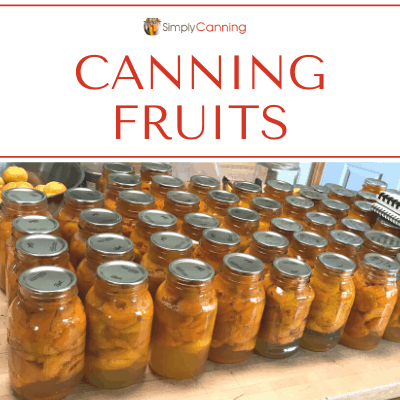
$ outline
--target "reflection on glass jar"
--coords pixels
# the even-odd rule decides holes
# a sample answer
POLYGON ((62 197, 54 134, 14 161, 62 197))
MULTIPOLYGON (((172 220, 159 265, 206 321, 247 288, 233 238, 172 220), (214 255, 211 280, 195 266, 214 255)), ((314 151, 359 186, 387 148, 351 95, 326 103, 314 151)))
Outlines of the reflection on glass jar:
POLYGON ((252 200, 255 197, 260 196, 262 192, 262 187, 254 183, 242 181, 233 181, 232 193, 236 194, 239 198, 238 206, 243 207, 249 208, 252 200))
POLYGON ((270 226, 270 230, 281 234, 284 236, 291 242, 292 239, 295 232, 299 232, 303 230, 303 225, 300 223, 288 218, 277 217, 272 219, 271 222, 270 226))
POLYGON ((221 182, 215 178, 203 175, 195 175, 190 178, 190 181, 188 187, 188 192, 192 193, 199 197, 200 201, 200 207, 199 212, 204 212, 205 201, 207 197, 208 192, 211 190, 218 190, 221 186, 221 182))
POLYGON ((106 189, 104 193, 104 208, 111 210, 115 210, 116 205, 116 201, 120 193, 125 190, 134 190, 141 191, 141 181, 140 176, 136 175, 124 174, 117 173, 113 173, 108 175, 107 181, 107 185, 106 189))
POLYGON ((314 210, 314 204, 311 200, 303 198, 299 196, 288 196, 285 200, 283 207, 283 212, 282 216, 296 221, 302 224, 304 222, 305 214, 310 211, 314 210))
POLYGON ((152 179, 152 183, 150 188, 150 192, 155 198, 156 208, 160 210, 164 209, 164 203, 167 193, 172 190, 178 190, 180 191, 184 189, 184 183, 181 179, 167 175, 155 175, 152 179))
POLYGON ((348 216, 350 218, 358 219, 370 225, 373 225, 375 221, 377 215, 372 209, 372 203, 367 201, 356 200, 351 206, 350 209, 348 216))
POLYGON ((238 205, 239 201, 239 197, 235 194, 224 190, 210 190, 205 201, 205 205, 204 212, 211 215, 215 217, 222 223, 225 216, 229 207, 233 207, 238 205))
POLYGON ((330 234, 328 241, 328 251, 341 254, 346 256, 357 264, 358 260, 358 255, 362 248, 363 242, 363 238, 355 233, 343 230, 333 230, 330 234))
POLYGON ((323 199, 320 204, 319 211, 327 214, 332 216, 333 217, 338 221, 339 221, 343 218, 347 217, 348 214, 350 209, 349 205, 341 201, 328 198, 329 199, 323 199))
POLYGON ((269 230, 270 226, 270 223, 273 218, 278 217, 282 214, 282 204, 275 200, 265 197, 256 197, 252 199, 252 201, 249 207, 253 210, 259 213, 260 217, 260 221, 259 230, 269 230))
POLYGON ((366 178, 362 187, 361 191, 370 192, 377 194, 379 194, 382 192, 386 191, 388 184, 385 182, 378 179, 370 178, 366 178))
POLYGON ((283 204, 287 196, 293 195, 294 186, 290 183, 278 180, 267 180, 265 187, 265 196, 272 199, 277 201, 282 204, 283 204))
POLYGON ((200 200, 198 196, 192 193, 187 192, 183 191, 169 191, 166 196, 164 204, 164 211, 168 212, 174 215, 177 219, 177 228, 178 232, 182 227, 183 221, 184 216, 189 213, 194 213, 199 211, 200 200))
POLYGON ((184 216, 182 226, 180 232, 181 233, 189 237, 193 242, 193 247, 195 250, 198 246, 204 230, 210 228, 217 228, 220 224, 218 219, 210 215, 201 213, 189 213, 184 216))
POLYGON ((349 205, 350 206, 353 202, 356 196, 357 192, 345 188, 339 187, 341 188, 332 187, 330 192, 328 196, 331 199, 341 201, 349 205))
POLYGON ((375 222, 373 226, 373 229, 383 231, 394 235, 398 237, 400 236, 400 228, 399 226, 394 224, 382 217, 378 217, 375 222))
POLYGON ((362 237, 363 237, 366 231, 371 229, 370 225, 358 219, 350 218, 344 218, 339 222, 338 227, 339 230, 344 230, 355 233, 356 234, 362 237))
POLYGON ((330 233, 335 227, 336 223, 336 219, 329 215, 325 213, 315 211, 311 211, 306 213, 304 220, 304 229, 318 234, 328 238, 330 233))
POLYGON ((103 166, 103 172, 97 183, 97 188, 100 192, 104 192, 106 190, 108 177, 111 173, 119 173, 135 175, 135 171, 134 167, 128 164, 124 163, 104 163, 103 166))
POLYGON ((384 255, 393 258, 400 252, 400 238, 397 237, 389 233, 382 231, 373 230, 369 230, 364 233, 364 245, 359 255, 360 262, 367 253, 375 253, 384 255))
POLYGON ((151 184, 152 182, 152 178, 157 175, 172 175, 172 166, 166 163, 148 162, 143 162, 141 166, 141 170, 142 190, 148 192, 150 191, 151 184))

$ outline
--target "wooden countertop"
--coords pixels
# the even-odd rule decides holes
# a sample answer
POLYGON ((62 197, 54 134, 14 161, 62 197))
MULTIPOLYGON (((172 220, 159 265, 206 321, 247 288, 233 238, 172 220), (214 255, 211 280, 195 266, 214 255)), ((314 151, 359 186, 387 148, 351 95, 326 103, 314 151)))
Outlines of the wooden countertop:
MULTIPOLYGON (((271 400, 358 399, 377 400, 392 399, 400 396, 400 345, 383 340, 377 349, 365 352, 350 349, 340 345, 326 353, 315 353, 302 349, 292 357, 284 360, 268 360, 260 356, 254 355, 248 360, 242 363, 229 365, 218 364, 208 361, 205 371, 199 376, 191 380, 177 381, 161 378, 148 371, 142 383, 115 391, 101 390, 82 383, 73 394, 68 396, 66 400, 115 400, 234 400, 271 400)), ((6 314, 7 310, 4 293, 0 293, 0 400, 20 398, 14 395, 9 383, 7 356, 6 325, 6 314)))

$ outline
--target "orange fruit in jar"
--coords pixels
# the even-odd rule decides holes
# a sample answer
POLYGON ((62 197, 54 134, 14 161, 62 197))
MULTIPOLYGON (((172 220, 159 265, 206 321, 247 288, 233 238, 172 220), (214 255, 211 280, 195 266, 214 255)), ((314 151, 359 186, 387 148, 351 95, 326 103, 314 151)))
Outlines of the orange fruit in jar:
POLYGON ((0 190, 2 190, 2 189, 5 184, 4 180, 0 177, 0 190))
POLYGON ((4 186, 2 190, 4 191, 9 189, 16 188, 33 188, 33 186, 29 183, 28 182, 24 182, 20 181, 21 182, 12 182, 8 183, 4 186))
POLYGON ((28 178, 28 173, 23 168, 14 166, 11 166, 6 169, 3 174, 3 179, 5 183, 14 182, 27 182, 28 178))
POLYGON ((65 192, 67 189, 65 185, 59 182, 54 181, 46 184, 43 189, 43 192, 47 194, 47 196, 49 196, 59 194, 65 192))
POLYGON ((38 185, 34 188, 41 191, 44 191, 45 185, 38 185))

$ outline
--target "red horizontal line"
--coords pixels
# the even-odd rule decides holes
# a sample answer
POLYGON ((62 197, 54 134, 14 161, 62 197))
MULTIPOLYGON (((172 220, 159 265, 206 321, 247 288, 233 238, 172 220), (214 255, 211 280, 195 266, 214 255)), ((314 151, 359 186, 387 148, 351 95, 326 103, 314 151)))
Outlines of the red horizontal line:
POLYGON ((400 7, 400 4, 0 4, 0 7, 400 7))
POLYGON ((141 156, 0 156, 0 159, 5 158, 25 158, 30 159, 53 158, 58 158, 62 159, 71 158, 69 159, 77 158, 75 159, 84 158, 160 158, 164 159, 169 158, 195 158, 240 158, 247 159, 264 158, 262 159, 271 158, 330 158, 364 158, 379 159, 384 158, 393 159, 400 158, 400 156, 146 156, 141 156))

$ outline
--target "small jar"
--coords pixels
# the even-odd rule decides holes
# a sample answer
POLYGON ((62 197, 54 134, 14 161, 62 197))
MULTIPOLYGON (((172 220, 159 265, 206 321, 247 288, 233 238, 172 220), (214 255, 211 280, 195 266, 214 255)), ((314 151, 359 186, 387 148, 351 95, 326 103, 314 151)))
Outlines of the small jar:
POLYGON ((99 191, 86 188, 73 188, 67 190, 64 195, 63 205, 55 217, 60 225, 61 236, 70 244, 72 238, 79 228, 79 218, 80 212, 86 209, 97 208, 102 208, 104 204, 104 195, 99 191))
POLYGON ((222 223, 225 216, 229 207, 233 207, 237 206, 239 202, 239 198, 236 194, 223 190, 210 190, 207 195, 205 202, 204 212, 215 217, 222 223))
POLYGON ((397 262, 388 257, 377 254, 368 253, 364 257, 357 269, 354 275, 353 281, 355 285, 356 293, 355 300, 346 325, 340 341, 342 345, 361 350, 370 350, 376 348, 380 342, 390 318, 398 297, 398 291, 396 283, 400 266, 397 262))
POLYGON ((155 308, 150 349, 149 364, 156 373, 164 377, 174 379, 188 379, 198 375, 204 368, 208 357, 217 311, 217 298, 213 285, 214 270, 211 266, 201 261, 190 259, 178 259, 169 264, 167 278, 161 285, 156 294, 154 308, 155 308))
POLYGON ((377 201, 377 196, 375 193, 366 191, 358 191, 355 200, 357 200, 368 201, 373 203, 377 201))
POLYGON ((376 194, 380 194, 382 192, 386 191, 387 187, 388 189, 388 184, 385 182, 378 179, 370 178, 366 178, 362 187, 361 191, 371 192, 376 194))
POLYGON ((304 229, 318 234, 328 238, 330 233, 335 227, 336 223, 336 219, 330 215, 321 212, 315 211, 311 211, 306 213, 304 220, 304 229))
POLYGON ((161 210, 146 210, 139 213, 137 223, 131 234, 130 238, 134 244, 135 262, 141 263, 142 258, 148 251, 148 249, 150 238, 154 233, 159 232, 169 231, 173 232, 177 231, 177 218, 171 214, 161 210))
POLYGON ((400 237, 400 226, 394 224, 382 217, 377 217, 372 229, 386 232, 398 237, 400 237))
POLYGON ((178 259, 191 257, 193 250, 193 243, 191 239, 182 234, 174 232, 157 232, 152 235, 150 239, 149 248, 148 252, 143 257, 141 263, 146 269, 148 272, 149 290, 154 299, 157 290, 160 285, 166 278, 169 264, 173 261, 178 259))
POLYGON ((200 202, 200 198, 196 195, 188 192, 182 191, 169 191, 166 196, 164 204, 164 211, 168 212, 174 215, 177 219, 177 228, 178 232, 182 227, 183 221, 184 216, 189 213, 195 213, 199 211, 200 202))
POLYGON ((249 208, 252 200, 255 197, 260 196, 262 192, 262 187, 254 183, 243 181, 235 181, 233 183, 232 192, 239 197, 239 201, 238 206, 243 207, 249 208))
POLYGON ((279 233, 286 237, 289 241, 290 243, 291 241, 295 232, 299 232, 303 230, 303 225, 300 223, 289 218, 285 218, 277 217, 279 218, 274 218, 271 220, 270 229, 271 231, 279 233))
POLYGON ((249 207, 253 210, 259 213, 260 217, 260 221, 259 230, 269 230, 270 226, 270 223, 273 218, 281 216, 282 212, 282 204, 275 200, 265 197, 256 197, 252 199, 252 201, 249 207))
POLYGON ((245 254, 237 253, 224 256, 220 269, 220 273, 214 278, 214 287, 218 300, 218 308, 212 340, 208 358, 212 361, 225 364, 235 363, 247 360, 251 355, 255 346, 265 303, 265 293, 263 285, 263 263, 255 257, 245 254))
POLYGON ((310 187, 314 190, 318 192, 327 195, 325 196, 329 196, 329 194, 331 190, 329 187, 318 184, 314 184, 310 187))
POLYGON ((150 192, 155 198, 156 208, 160 210, 164 209, 164 203, 167 193, 172 190, 178 190, 180 191, 184 189, 184 183, 181 179, 167 175, 157 175, 152 178, 152 182, 150 192))
POLYGON ((99 179, 97 183, 97 188, 100 192, 104 192, 106 190, 108 177, 111 173, 118 173, 134 175, 135 171, 134 167, 128 164, 124 163, 104 163, 103 166, 103 170, 102 175, 99 179))
POLYGON ((393 258, 400 252, 400 238, 386 232, 373 230, 369 230, 364 233, 364 244, 362 249, 359 255, 360 262, 367 253, 375 253, 384 255, 393 258))
POLYGON ((357 192, 344 188, 332 188, 330 193, 328 197, 331 199, 342 201, 350 206, 351 206, 353 202, 355 199, 357 192))
POLYGON ((358 260, 358 255, 362 248, 363 242, 363 238, 356 234, 348 231, 342 230, 333 230, 330 234, 328 241, 328 246, 327 251, 341 254, 349 258, 357 264, 358 260))
POLYGON ((372 203, 367 201, 356 200, 352 205, 349 212, 348 217, 351 218, 358 219, 370 225, 373 225, 376 218, 376 214, 375 213, 372 209, 372 203))
POLYGON ((302 338, 300 344, 303 348, 314 351, 326 351, 332 348, 338 344, 351 310, 355 297, 355 287, 352 279, 356 265, 351 259, 340 254, 327 252, 319 255, 316 262, 311 278, 310 282, 315 294, 307 320, 306 327, 302 338))
POLYGON ((16 393, 27 400, 57 400, 63 398, 75 390, 81 381, 83 374, 85 352, 86 318, 84 308, 81 301, 77 295, 76 278, 75 274, 63 268, 51 266, 42 266, 29 269, 22 273, 19 279, 19 285, 18 296, 13 302, 9 310, 8 327, 7 333, 8 339, 8 361, 11 386, 16 393))
POLYGON ((204 212, 205 201, 207 197, 208 192, 211 190, 216 190, 221 188, 221 182, 217 179, 211 177, 203 175, 195 175, 190 177, 190 181, 188 187, 188 192, 192 193, 199 197, 200 201, 200 207, 199 212, 204 212))
POLYGON ((300 223, 304 223, 305 214, 310 211, 314 210, 314 204, 311 200, 303 198, 299 196, 288 196, 285 200, 283 207, 283 212, 282 216, 296 221, 300 223))
POLYGON ((282 257, 275 260, 271 269, 271 284, 266 290, 266 303, 255 348, 256 352, 264 357, 277 359, 289 357, 298 351, 300 340, 303 334, 311 304, 314 298, 314 292, 309 283, 312 270, 310 266, 301 261, 286 257, 282 257))
POLYGON ((223 258, 226 254, 238 252, 240 247, 240 237, 236 232, 220 228, 211 228, 204 230, 198 246, 193 252, 192 257, 205 262, 212 266, 216 272, 217 272, 223 258))
POLYGON ((293 195, 294 187, 292 184, 279 180, 267 180, 265 187, 265 196, 272 199, 277 201, 282 204, 284 203, 286 197, 293 195))
POLYGON ((344 218, 339 222, 338 227, 338 229, 347 231, 352 232, 362 237, 364 236, 365 231, 369 230, 371 229, 370 225, 358 219, 350 218, 344 218))
POLYGON ((114 233, 121 234, 122 230, 122 219, 121 215, 114 211, 99 208, 89 209, 84 210, 80 213, 79 230, 74 235, 70 244, 70 251, 71 263, 76 269, 85 256, 86 247, 86 243, 89 237, 98 233, 114 233))
POLYGON ((153 176, 160 175, 172 175, 172 166, 166 163, 148 162, 143 162, 141 166, 141 171, 140 169, 142 184, 142 190, 148 192, 150 191, 153 176))
POLYGON ((260 221, 260 215, 256 211, 242 207, 230 207, 228 210, 224 220, 221 227, 235 232, 239 234, 240 238, 240 249, 242 253, 249 247, 252 237, 253 233, 258 230, 260 221))
POLYGON ((327 214, 332 216, 333 217, 338 221, 339 221, 343 218, 347 217, 350 209, 349 205, 341 201, 328 198, 329 199, 323 199, 320 204, 319 211, 327 214))
POLYGON ((327 198, 329 196, 325 195, 327 194, 321 193, 310 188, 304 188, 299 191, 299 196, 310 200, 314 203, 315 209, 318 209, 322 200, 327 198))
POLYGON ((140 176, 136 175, 124 174, 117 173, 113 173, 108 176, 107 185, 106 189, 104 193, 104 208, 111 210, 115 210, 116 206, 116 201, 119 195, 123 191, 128 190, 132 190, 141 191, 141 181, 140 176))
POLYGON ((210 215, 201 213, 189 213, 184 216, 182 226, 179 232, 189 237, 193 242, 193 249, 197 248, 203 232, 205 229, 214 228, 218 228, 220 224, 218 219, 210 215))
POLYGON ((115 211, 119 213, 122 217, 123 223, 122 234, 129 238, 136 225, 138 218, 139 213, 144 210, 155 209, 155 200, 154 196, 149 193, 141 191, 131 190, 125 190, 120 192, 116 200, 116 204, 115 211))
POLYGON ((85 257, 79 265, 76 271, 79 294, 82 300, 84 300, 91 287, 94 285, 97 269, 100 264, 111 261, 133 261, 134 257, 133 244, 131 240, 121 235, 110 233, 99 233, 88 238, 85 253, 85 257))
MULTIPOLYGON (((398 296, 394 309, 392 313, 385 331, 383 337, 387 340, 395 342, 400 342, 400 296, 398 296)), ((400 263, 400 252, 396 256, 396 262, 400 263)), ((397 289, 399 286, 400 280, 398 276, 397 285, 397 289)))
POLYGON ((153 302, 147 288, 147 272, 141 265, 131 262, 118 260, 104 263, 97 268, 97 275, 94 285, 90 290, 86 298, 85 305, 87 316, 87 346, 84 371, 86 380, 96 387, 108 389, 115 389, 129 386, 140 381, 146 370, 153 315, 153 302))

